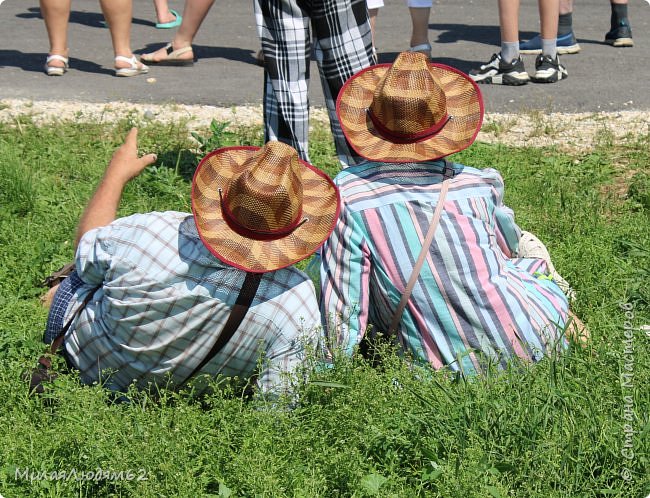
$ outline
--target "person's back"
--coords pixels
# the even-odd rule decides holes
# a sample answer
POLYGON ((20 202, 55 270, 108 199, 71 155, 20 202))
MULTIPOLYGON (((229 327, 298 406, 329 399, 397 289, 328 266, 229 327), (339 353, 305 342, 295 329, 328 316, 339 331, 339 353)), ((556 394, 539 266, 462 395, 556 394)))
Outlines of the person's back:
MULTIPOLYGON (((247 273, 224 263, 210 253, 199 237, 193 217, 189 213, 167 212, 133 215, 87 233, 80 241, 76 260, 79 279, 78 302, 83 301, 89 291, 95 294, 80 312, 73 330, 66 338, 65 350, 86 383, 100 381, 112 389, 122 391, 135 381, 139 388, 151 383, 177 385, 191 373, 194 365, 203 359, 224 328, 247 273)), ((247 377, 252 375, 262 354, 267 361, 259 375, 259 383, 264 391, 280 383, 280 372, 292 371, 303 348, 315 347, 320 316, 312 283, 306 275, 293 267, 263 274, 256 296, 235 335, 203 370, 202 374, 247 377)))
POLYGON ((100 382, 113 390, 124 391, 134 382, 138 388, 153 384, 178 388, 199 374, 250 377, 256 371, 260 388, 267 393, 288 392, 292 376, 317 342, 320 316, 312 281, 291 265, 311 255, 331 232, 339 206, 338 191, 326 174, 299 159, 296 151, 287 145, 274 141, 262 147, 226 147, 209 153, 198 165, 192 184, 192 214, 176 212, 138 214, 114 219, 124 186, 156 158, 152 154, 138 159, 135 128, 113 157, 98 188, 80 220, 77 239, 76 271, 60 285, 53 298, 44 339, 55 352, 60 345, 69 364, 80 371, 81 378, 85 383, 100 382))
POLYGON ((467 75, 451 67, 428 63, 423 54, 401 53, 390 68, 387 64, 370 67, 351 78, 340 94, 337 108, 341 125, 351 146, 369 161, 347 169, 335 178, 342 197, 341 212, 335 229, 323 247, 321 311, 328 343, 350 355, 369 329, 395 335, 415 359, 469 373, 480 370, 484 360, 502 365, 513 356, 537 361, 550 347, 564 347, 563 329, 569 315, 567 299, 550 276, 545 259, 518 259, 517 254, 521 231, 514 222, 513 212, 503 205, 503 181, 497 170, 479 170, 439 159, 470 146, 482 124, 483 106, 479 88, 467 75), (403 313, 399 306, 403 296, 408 296, 403 313), (416 279, 410 295, 408 284, 414 274, 416 279), (434 219, 439 207, 439 225, 434 219), (433 234, 428 245, 430 228, 433 234))
MULTIPOLYGON (((508 358, 514 356, 538 360, 550 344, 557 342, 568 310, 567 299, 554 282, 534 275, 546 273, 546 263, 539 259, 514 259, 520 235, 511 211, 502 204, 503 183, 498 171, 476 169, 450 163, 448 174, 451 178, 443 212, 418 280, 400 324, 401 339, 415 358, 428 362, 436 369, 448 364, 452 369, 470 373, 478 370, 481 353, 503 365, 508 358)), ((341 192, 344 228, 335 230, 324 248, 323 313, 328 312, 329 330, 338 335, 335 342, 350 353, 371 323, 377 331, 388 331, 397 304, 411 274, 438 200, 445 171, 445 161, 427 163, 393 164, 370 162, 346 169, 334 179, 341 192)))

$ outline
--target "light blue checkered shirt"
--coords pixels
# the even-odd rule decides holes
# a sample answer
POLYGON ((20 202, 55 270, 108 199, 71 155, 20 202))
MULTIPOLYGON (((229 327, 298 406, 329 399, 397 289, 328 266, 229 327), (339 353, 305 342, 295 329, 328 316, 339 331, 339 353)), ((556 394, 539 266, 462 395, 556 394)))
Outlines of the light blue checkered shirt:
MULTIPOLYGON (((77 272, 86 285, 78 290, 67 311, 66 321, 79 307, 87 294, 100 286, 66 335, 65 346, 69 359, 79 368, 83 382, 101 382, 111 389, 123 390, 134 381, 141 388, 152 382, 161 384, 181 382, 205 356, 217 339, 229 315, 244 279, 245 272, 224 264, 209 252, 200 239, 192 216, 186 213, 166 212, 132 215, 86 233, 80 241, 76 257, 77 272)), ((263 355, 257 381, 264 392, 287 388, 288 377, 302 362, 306 346, 316 347, 320 316, 312 282, 303 272, 291 267, 264 274, 254 301, 238 330, 229 342, 202 370, 202 374, 248 377, 254 373, 263 355)))

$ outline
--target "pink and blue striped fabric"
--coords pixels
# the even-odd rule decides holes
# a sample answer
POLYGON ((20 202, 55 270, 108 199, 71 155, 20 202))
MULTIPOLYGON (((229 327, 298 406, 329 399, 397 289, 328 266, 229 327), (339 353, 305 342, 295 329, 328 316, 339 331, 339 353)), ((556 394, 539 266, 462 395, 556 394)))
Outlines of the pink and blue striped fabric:
MULTIPOLYGON (((499 173, 492 169, 480 170, 449 162, 453 173, 442 216, 429 252, 402 318, 398 332, 400 343, 415 359, 429 363, 435 370, 445 366, 470 375, 480 371, 488 361, 503 366, 512 356, 537 361, 551 348, 561 349, 567 345, 562 333, 568 312, 567 299, 555 282, 545 277, 546 264, 543 260, 517 258, 518 242, 521 231, 514 221, 513 212, 503 204, 504 183, 499 173)), ((367 331, 386 331, 417 259, 439 196, 445 162, 438 162, 401 165, 369 162, 343 170, 335 180, 342 197, 341 214, 334 231, 323 247, 321 308, 327 344, 351 355, 367 331)))

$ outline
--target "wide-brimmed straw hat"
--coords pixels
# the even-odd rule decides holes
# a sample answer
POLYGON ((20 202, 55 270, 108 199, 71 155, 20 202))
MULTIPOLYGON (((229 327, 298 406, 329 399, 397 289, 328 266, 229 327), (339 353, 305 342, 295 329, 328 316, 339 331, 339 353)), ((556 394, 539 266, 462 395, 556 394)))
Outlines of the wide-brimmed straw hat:
POLYGON ((438 159, 466 148, 474 141, 480 129, 484 112, 482 97, 476 83, 459 70, 442 64, 429 63, 424 53, 404 52, 399 55, 393 64, 380 64, 364 69, 350 78, 340 92, 337 101, 337 113, 346 138, 358 154, 369 160, 395 163, 418 162, 438 159))
POLYGON ((221 260, 237 268, 256 273, 268 272, 289 266, 309 256, 322 244, 332 231, 339 213, 339 196, 337 188, 326 174, 300 159, 293 147, 273 140, 262 147, 228 147, 215 150, 202 159, 194 175, 192 187, 192 208, 199 235, 208 249, 221 260))

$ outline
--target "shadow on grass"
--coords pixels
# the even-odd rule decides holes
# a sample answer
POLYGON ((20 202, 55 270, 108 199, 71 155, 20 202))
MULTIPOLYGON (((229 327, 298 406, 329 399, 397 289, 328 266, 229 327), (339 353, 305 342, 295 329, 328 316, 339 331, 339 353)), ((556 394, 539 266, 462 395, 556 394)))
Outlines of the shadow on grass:
POLYGON ((191 182, 197 166, 203 156, 201 154, 197 154, 187 149, 175 149, 162 152, 158 156, 158 162, 159 167, 164 167, 175 171, 184 181, 191 182))

